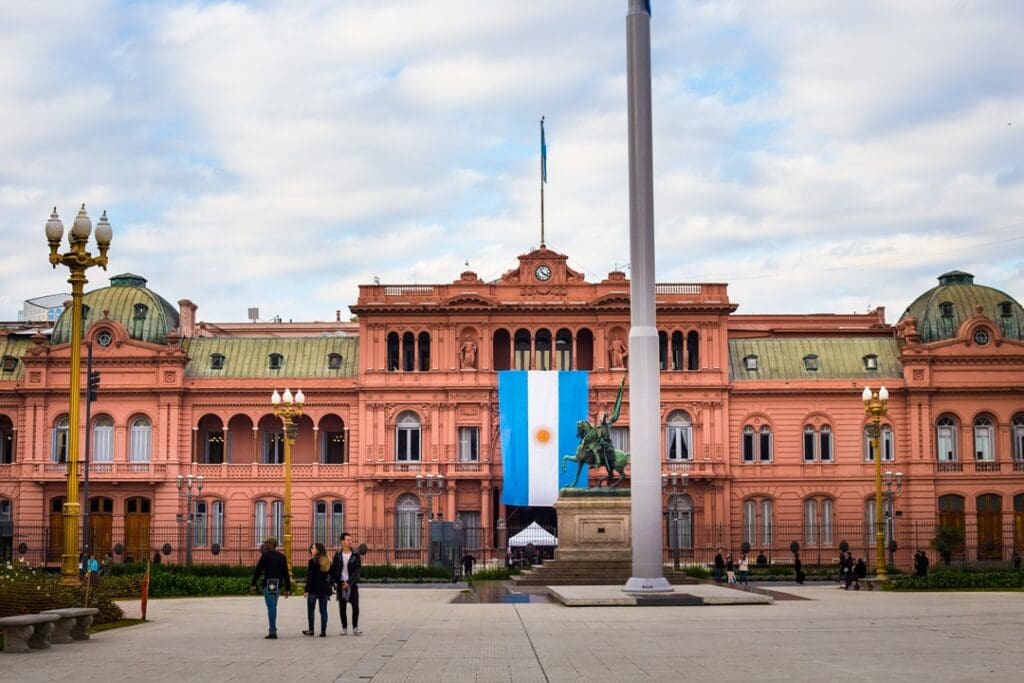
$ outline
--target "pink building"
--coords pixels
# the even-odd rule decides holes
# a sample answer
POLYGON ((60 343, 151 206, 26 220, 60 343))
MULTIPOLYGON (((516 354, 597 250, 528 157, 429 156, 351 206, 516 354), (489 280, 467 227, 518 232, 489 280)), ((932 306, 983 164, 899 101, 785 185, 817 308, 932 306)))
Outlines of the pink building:
MULTIPOLYGON (((500 502, 502 474, 497 418, 497 369, 590 370, 592 420, 610 408, 629 359, 622 356, 629 326, 629 283, 621 272, 592 283, 566 265, 566 256, 541 247, 519 257, 518 265, 490 284, 468 271, 451 283, 431 285, 362 285, 353 308, 359 323, 200 323, 189 299, 174 307, 130 273, 86 294, 85 340, 91 343, 102 386, 92 408, 89 507, 91 544, 100 554, 118 545, 138 560, 169 545, 169 561, 183 560, 185 503, 176 486, 177 475, 203 475, 204 487, 196 498, 195 561, 251 562, 260 538, 281 533, 283 478, 282 424, 271 411, 273 389, 302 389, 307 399, 293 454, 293 509, 295 548, 351 530, 375 550, 371 561, 422 561, 426 518, 459 519, 474 553, 503 555, 507 535, 535 519, 551 523, 553 510, 507 509, 500 502)), ((666 283, 656 287, 662 358, 663 473, 687 475, 685 487, 664 492, 666 558, 677 545, 684 559, 709 560, 718 544, 735 549, 742 543, 788 559, 790 542, 799 541, 806 561, 832 561, 842 540, 870 559, 874 468, 860 393, 865 386, 887 385, 891 397, 880 449, 885 469, 903 475, 890 507, 897 562, 905 566, 916 548, 926 548, 937 524, 955 524, 966 530, 965 559, 1006 559, 1024 540, 1024 310, 1010 295, 975 283, 969 274, 952 271, 909 306, 895 326, 887 325, 883 308, 864 315, 738 315, 723 283, 666 283)), ((70 320, 65 314, 49 336, 0 330, 0 553, 34 561, 59 561, 66 458, 70 320)), ((612 436, 628 450, 628 404, 612 436)))

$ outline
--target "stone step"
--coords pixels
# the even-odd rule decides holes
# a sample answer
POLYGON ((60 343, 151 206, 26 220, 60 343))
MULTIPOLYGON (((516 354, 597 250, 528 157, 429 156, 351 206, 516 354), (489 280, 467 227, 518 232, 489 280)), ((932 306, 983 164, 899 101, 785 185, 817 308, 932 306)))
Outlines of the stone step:
MULTIPOLYGON (((512 577, 514 584, 522 585, 624 585, 632 575, 629 571, 621 572, 598 572, 592 565, 587 572, 549 571, 532 570, 512 577)), ((685 575, 669 572, 665 576, 672 585, 698 584, 698 580, 685 575)))

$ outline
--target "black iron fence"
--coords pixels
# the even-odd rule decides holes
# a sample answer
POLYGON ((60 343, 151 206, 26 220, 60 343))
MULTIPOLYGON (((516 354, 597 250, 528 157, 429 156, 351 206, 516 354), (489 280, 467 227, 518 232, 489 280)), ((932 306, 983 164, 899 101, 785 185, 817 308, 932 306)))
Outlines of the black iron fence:
MULTIPOLYGON (((671 564, 677 556, 681 564, 711 565, 719 547, 737 558, 747 542, 752 565, 760 554, 772 565, 792 565, 794 541, 805 565, 834 565, 843 547, 872 566, 876 565, 874 530, 857 523, 808 528, 799 523, 788 523, 752 530, 723 525, 682 527, 662 528, 665 564, 671 564)), ((119 522, 95 529, 91 535, 91 549, 100 560, 110 551, 117 562, 154 560, 158 555, 161 562, 184 564, 188 557, 185 525, 127 525, 119 522)), ((515 557, 551 558, 555 531, 511 525, 507 527, 467 527, 458 529, 458 549, 470 552, 478 563, 504 562, 510 550, 515 557)), ((368 550, 365 562, 372 564, 427 564, 430 560, 430 531, 425 523, 421 528, 359 527, 345 529, 353 535, 356 544, 365 544, 368 550)), ((239 526, 228 526, 196 536, 190 557, 197 564, 255 564, 261 538, 273 535, 283 542, 282 530, 239 526)), ((963 541, 951 547, 950 560, 955 563, 1008 562, 1015 548, 1024 552, 1024 528, 1012 519, 981 529, 969 526, 963 529, 963 541)), ((6 553, 35 565, 59 566, 63 541, 59 527, 17 525, 5 545, 6 553)), ((896 521, 886 536, 887 562, 904 571, 912 569, 914 552, 925 549, 934 565, 942 559, 932 545, 937 529, 936 524, 896 521)), ((317 540, 331 548, 338 547, 337 538, 329 539, 312 527, 295 525, 292 531, 293 561, 305 563, 308 545, 317 540)))

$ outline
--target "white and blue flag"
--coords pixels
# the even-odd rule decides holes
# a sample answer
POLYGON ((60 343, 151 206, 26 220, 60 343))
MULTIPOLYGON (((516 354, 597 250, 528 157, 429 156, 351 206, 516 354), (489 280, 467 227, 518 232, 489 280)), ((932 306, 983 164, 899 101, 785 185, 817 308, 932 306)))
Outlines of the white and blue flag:
MULTIPOLYGON (((576 463, 561 471, 562 456, 575 454, 579 441, 576 435, 576 423, 588 418, 588 371, 500 371, 498 375, 499 414, 504 480, 502 504, 519 506, 551 506, 557 501, 559 489, 572 483, 576 475, 576 463)), ((586 481, 586 467, 580 481, 586 481)))

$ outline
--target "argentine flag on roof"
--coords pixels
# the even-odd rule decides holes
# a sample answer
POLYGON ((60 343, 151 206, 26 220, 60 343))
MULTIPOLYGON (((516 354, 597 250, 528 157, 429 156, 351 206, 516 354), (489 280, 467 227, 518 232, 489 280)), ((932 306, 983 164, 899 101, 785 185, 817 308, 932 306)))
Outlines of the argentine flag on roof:
MULTIPOLYGON (((575 454, 578 443, 576 421, 588 419, 588 371, 500 371, 498 375, 499 414, 504 480, 501 503, 519 506, 551 506, 557 501, 559 489, 572 483, 576 473, 576 463, 570 463, 565 472, 560 471, 562 456, 575 454)), ((580 481, 586 481, 584 472, 580 481)))

